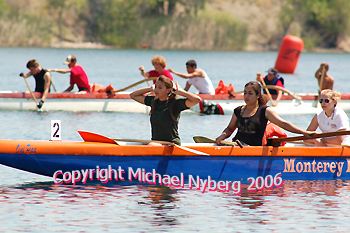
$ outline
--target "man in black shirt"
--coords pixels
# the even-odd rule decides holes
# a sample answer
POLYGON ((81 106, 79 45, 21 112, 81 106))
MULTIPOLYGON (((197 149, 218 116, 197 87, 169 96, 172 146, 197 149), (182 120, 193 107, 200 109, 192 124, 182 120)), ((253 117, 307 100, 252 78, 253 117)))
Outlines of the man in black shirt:
POLYGON ((37 104, 38 109, 41 109, 47 96, 50 91, 51 79, 51 74, 46 70, 39 66, 39 62, 34 59, 33 59, 29 61, 28 62, 26 66, 30 70, 29 73, 25 74, 21 73, 20 75, 24 78, 26 78, 32 75, 34 76, 36 84, 35 91, 35 92, 39 92, 42 93, 42 97, 40 102, 37 104))

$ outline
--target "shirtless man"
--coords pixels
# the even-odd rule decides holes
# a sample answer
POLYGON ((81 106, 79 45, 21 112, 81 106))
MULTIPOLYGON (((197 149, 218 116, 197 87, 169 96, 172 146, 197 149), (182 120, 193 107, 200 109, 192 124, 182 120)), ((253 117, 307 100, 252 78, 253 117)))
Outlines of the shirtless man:
POLYGON ((168 71, 188 80, 184 89, 186 91, 188 91, 191 86, 192 85, 193 85, 199 90, 199 94, 210 94, 214 95, 215 94, 215 90, 212 83, 210 79, 204 70, 200 69, 197 69, 197 64, 195 60, 190 60, 186 62, 186 67, 188 74, 176 72, 170 68, 169 67, 168 71))
POLYGON ((334 78, 327 74, 327 73, 329 69, 329 65, 325 62, 322 62, 318 70, 316 71, 315 76, 318 81, 318 83, 320 90, 330 89, 333 90, 334 80, 334 78), (325 74, 324 79, 321 87, 320 88, 321 78, 323 67, 325 68, 325 74))

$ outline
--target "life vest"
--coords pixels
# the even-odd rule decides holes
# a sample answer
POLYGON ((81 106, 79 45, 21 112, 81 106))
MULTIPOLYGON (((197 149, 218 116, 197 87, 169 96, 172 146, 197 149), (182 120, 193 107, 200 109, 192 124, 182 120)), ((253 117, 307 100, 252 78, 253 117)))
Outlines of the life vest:
MULTIPOLYGON (((273 136, 280 138, 287 137, 287 135, 284 131, 283 129, 276 125, 270 122, 269 122, 266 127, 265 132, 263 138, 263 145, 264 147, 267 143, 267 139, 270 138, 275 137, 273 136)), ((286 143, 287 142, 282 142, 281 144, 283 147, 286 143)))
MULTIPOLYGON (((284 86, 284 79, 278 75, 274 78, 274 79, 270 81, 267 77, 266 75, 264 79, 266 85, 276 85, 279 80, 281 81, 283 88, 284 86)), ((277 90, 273 89, 268 89, 271 95, 277 95, 277 90)), ((263 90, 264 94, 266 94, 266 92, 267 91, 263 90)))
POLYGON ((235 92, 235 90, 232 84, 229 84, 228 86, 224 84, 223 80, 220 80, 217 88, 215 88, 215 94, 229 94, 235 92))

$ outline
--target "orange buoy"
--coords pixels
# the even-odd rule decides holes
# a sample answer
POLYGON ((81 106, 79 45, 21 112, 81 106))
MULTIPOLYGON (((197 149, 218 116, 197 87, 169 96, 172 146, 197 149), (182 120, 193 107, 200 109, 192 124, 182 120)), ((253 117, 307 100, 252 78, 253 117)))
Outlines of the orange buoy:
POLYGON ((298 37, 289 35, 284 37, 280 46, 278 55, 276 60, 275 67, 279 72, 284 73, 294 73, 294 71, 296 67, 298 61, 303 47, 303 40, 298 37))

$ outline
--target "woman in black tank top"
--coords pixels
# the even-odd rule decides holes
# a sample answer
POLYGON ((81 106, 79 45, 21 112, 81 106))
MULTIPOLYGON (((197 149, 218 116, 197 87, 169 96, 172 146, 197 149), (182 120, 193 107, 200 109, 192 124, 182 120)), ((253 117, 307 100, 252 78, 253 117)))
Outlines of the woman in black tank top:
POLYGON ((266 105, 267 101, 267 98, 261 94, 261 87, 259 83, 254 81, 246 83, 244 90, 244 100, 247 105, 240 106, 235 109, 230 122, 221 135, 215 139, 218 144, 223 140, 231 136, 237 127, 238 131, 233 140, 239 140, 244 143, 251 146, 262 146, 262 141, 268 120, 273 123, 288 131, 295 133, 303 134, 311 139, 315 132, 302 130, 291 123, 284 120, 271 108, 266 105))

